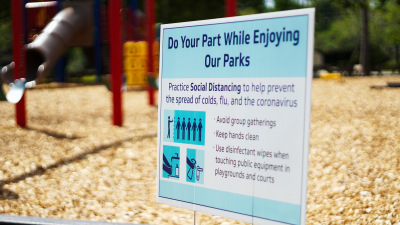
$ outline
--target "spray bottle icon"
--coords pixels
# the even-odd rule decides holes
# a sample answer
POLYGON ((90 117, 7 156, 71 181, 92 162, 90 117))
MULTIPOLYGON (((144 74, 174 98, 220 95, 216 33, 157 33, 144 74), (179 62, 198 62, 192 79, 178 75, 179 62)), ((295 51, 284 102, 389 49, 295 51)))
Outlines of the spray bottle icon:
POLYGON ((175 172, 175 176, 178 177, 179 177, 179 168, 177 163, 176 165, 175 172))
POLYGON ((199 181, 200 179, 201 172, 203 172, 203 168, 202 168, 199 166, 197 166, 196 175, 196 180, 199 181))

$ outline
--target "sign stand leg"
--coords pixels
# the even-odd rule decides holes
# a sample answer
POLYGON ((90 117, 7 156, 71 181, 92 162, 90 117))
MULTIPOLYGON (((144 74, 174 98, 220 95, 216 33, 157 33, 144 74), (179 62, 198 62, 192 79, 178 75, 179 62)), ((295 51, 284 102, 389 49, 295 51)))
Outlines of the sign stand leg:
POLYGON ((194 225, 196 225, 196 211, 194 211, 194 225))

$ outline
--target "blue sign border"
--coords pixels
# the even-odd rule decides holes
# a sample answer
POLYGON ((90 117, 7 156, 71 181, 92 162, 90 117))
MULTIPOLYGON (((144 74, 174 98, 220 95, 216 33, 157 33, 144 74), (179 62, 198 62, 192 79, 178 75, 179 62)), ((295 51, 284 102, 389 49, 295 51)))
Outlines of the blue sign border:
MULTIPOLYGON (((294 16, 281 16, 266 18, 242 20, 243 21, 229 21, 225 23, 247 22, 245 21, 265 20, 290 17, 301 16, 307 16, 307 35, 311 35, 306 42, 307 48, 306 46, 305 67, 306 75, 301 77, 306 77, 305 82, 305 110, 304 130, 305 132, 309 131, 309 127, 305 124, 311 120, 306 116, 310 114, 311 105, 309 100, 308 102, 306 98, 311 96, 311 89, 307 90, 307 84, 311 84, 312 76, 310 76, 312 69, 312 48, 308 45, 313 43, 313 31, 308 30, 310 29, 309 24, 313 29, 314 25, 309 22, 310 16, 313 20, 315 17, 315 9, 303 9, 299 10, 292 10, 295 11, 306 11, 306 13, 296 15, 291 14, 294 16)), ((305 133, 304 132, 303 144, 302 167, 301 196, 300 213, 298 220, 301 224, 305 223, 306 209, 306 205, 307 201, 302 198, 307 196, 306 190, 307 190, 307 177, 303 177, 304 174, 307 175, 307 171, 305 171, 308 167, 308 162, 307 158, 304 158, 304 148, 307 143, 309 143, 309 140, 305 140, 304 138, 309 138, 309 134, 305 133), (304 193, 303 187, 306 188, 304 193)), ((172 29, 176 29, 185 27, 204 26, 217 24, 221 24, 223 23, 214 23, 211 19, 209 24, 206 23, 209 21, 202 21, 188 22, 189 24, 203 22, 203 24, 183 26, 177 27, 168 27, 171 26, 177 26, 173 24, 167 25, 162 30, 172 29)), ((161 189, 160 191, 161 182, 165 182, 158 178, 158 197, 179 201, 181 200, 161 196, 161 189)), ((284 222, 280 221, 261 217, 257 216, 253 214, 254 215, 241 214, 243 215, 279 222, 284 222)), ((160 78, 162 78, 164 58, 160 57, 161 63, 160 62, 161 69, 160 78)), ((191 204, 213 208, 213 207, 201 204, 191 203, 191 204)), ((277 14, 289 14, 289 10, 288 12, 276 13, 277 14)), ((160 101, 162 95, 162 87, 160 90, 160 101)), ((283 77, 281 76, 266 76, 269 77, 283 77)), ((160 79, 160 86, 162 86, 162 79, 160 79)), ((211 78, 209 77, 201 76, 203 77, 198 78, 211 78)), ((176 77, 163 77, 166 78, 178 78, 176 77)), ((161 147, 161 141, 159 138, 159 144, 161 147)), ((161 116, 161 112, 159 109, 159 116, 161 116)), ((250 78, 255 76, 245 76, 250 78)), ((287 77, 295 77, 293 76, 284 76, 287 77)), ((162 100, 159 104, 162 105, 162 100)), ((307 154, 309 149, 307 147, 307 154)), ((219 20, 225 20, 223 19, 216 19, 219 20)), ((194 78, 192 77, 186 77, 189 78, 194 78)), ((219 209, 225 211, 227 210, 219 209)))

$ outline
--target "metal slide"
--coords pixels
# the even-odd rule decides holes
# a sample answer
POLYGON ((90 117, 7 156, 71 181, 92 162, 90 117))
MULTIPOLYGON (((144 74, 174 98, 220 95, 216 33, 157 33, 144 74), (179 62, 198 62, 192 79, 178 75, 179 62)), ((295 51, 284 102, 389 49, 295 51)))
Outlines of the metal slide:
POLYGON ((26 79, 13 80, 14 62, 2 68, 0 72, 0 76, 3 82, 3 89, 6 94, 7 100, 12 103, 17 103, 21 98, 26 88, 32 88, 37 84, 41 82, 43 78, 49 75, 52 69, 55 65, 60 56, 62 56, 68 47, 75 39, 92 28, 90 23, 92 14, 87 6, 80 4, 72 4, 71 6, 66 8, 59 12, 43 30, 32 43, 25 45, 26 61, 26 79))

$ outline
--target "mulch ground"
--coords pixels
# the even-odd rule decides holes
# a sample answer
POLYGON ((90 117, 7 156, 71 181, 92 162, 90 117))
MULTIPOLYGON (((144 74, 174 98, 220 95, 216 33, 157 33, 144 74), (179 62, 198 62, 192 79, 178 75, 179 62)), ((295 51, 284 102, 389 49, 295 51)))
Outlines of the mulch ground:
MULTIPOLYGON (((129 91, 124 93, 124 127, 111 126, 111 94, 103 85, 58 88, 44 87, 27 91, 28 128, 16 127, 14 105, 0 101, 0 181, 2 185, 0 191, 0 214, 58 218, 154 224, 193 224, 193 211, 155 203, 156 181, 157 107, 147 105, 147 93, 143 91, 129 91)), ((313 84, 307 223, 312 224, 400 224, 400 138, 400 89, 394 88, 371 89, 370 85, 384 85, 388 81, 400 81, 400 76, 385 77, 347 78, 341 82, 314 79, 313 84)), ((246 224, 236 221, 197 212, 197 224, 246 224)))

